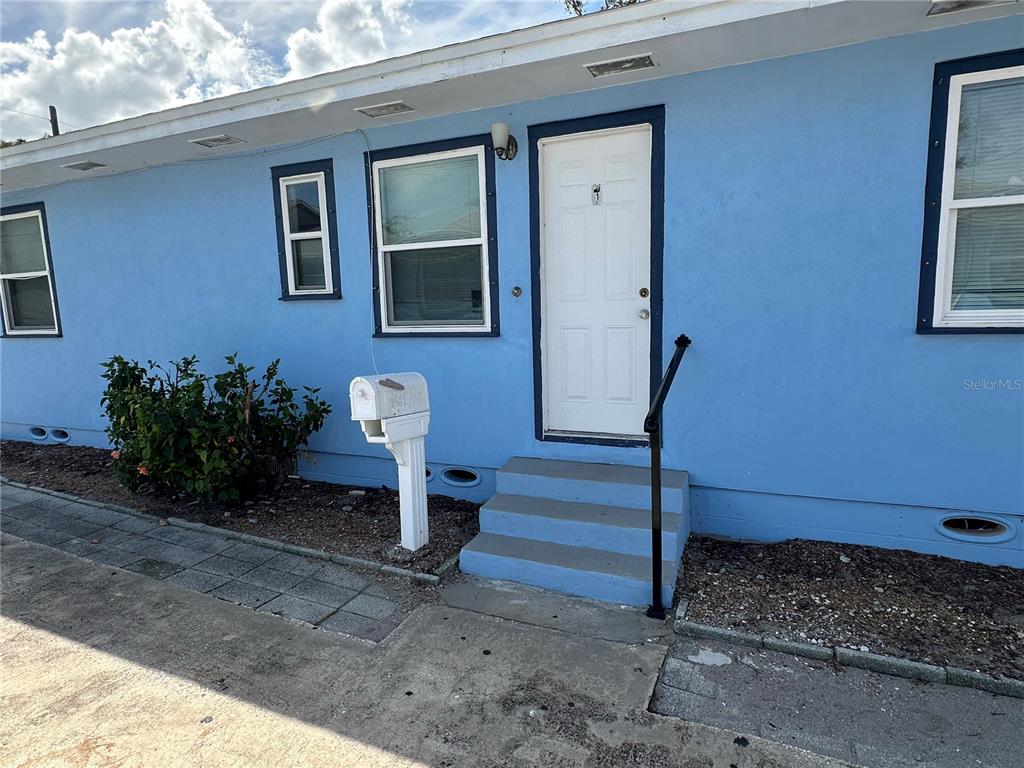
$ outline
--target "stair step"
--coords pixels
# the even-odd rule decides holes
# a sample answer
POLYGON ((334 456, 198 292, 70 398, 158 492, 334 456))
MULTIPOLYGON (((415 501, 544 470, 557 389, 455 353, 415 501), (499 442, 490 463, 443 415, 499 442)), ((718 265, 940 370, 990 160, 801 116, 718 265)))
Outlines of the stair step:
MULTIPOLYGON (((647 605, 651 598, 650 558, 586 547, 580 547, 482 532, 463 548, 460 558, 460 567, 465 572, 496 579, 506 579, 591 598, 631 605, 647 605)), ((662 596, 666 605, 670 605, 678 565, 677 561, 663 561, 663 577, 662 596)))
MULTIPOLYGON (((612 505, 637 509, 650 509, 650 472, 646 467, 603 464, 520 457, 514 457, 497 472, 497 491, 502 494, 539 497, 560 500, 612 505)), ((688 474, 684 471, 665 469, 662 473, 662 501, 664 509, 676 511, 684 509, 684 500, 688 492, 688 474)))
MULTIPOLYGON (((498 493, 480 509, 480 525, 483 532, 581 547, 585 547, 647 557, 651 555, 650 510, 498 493)), ((676 512, 663 512, 663 528, 662 541, 663 551, 668 557, 681 554, 682 544, 679 533, 684 517, 676 512)))

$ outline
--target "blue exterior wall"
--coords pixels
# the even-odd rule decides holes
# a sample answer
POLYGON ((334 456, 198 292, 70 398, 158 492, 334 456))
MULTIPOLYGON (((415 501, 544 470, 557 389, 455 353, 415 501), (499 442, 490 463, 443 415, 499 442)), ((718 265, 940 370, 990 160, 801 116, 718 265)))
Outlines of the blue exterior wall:
MULTIPOLYGON (((911 548, 1024 567, 1024 391, 1011 385, 1024 378, 1024 335, 923 336, 915 334, 932 69, 940 61, 1019 47, 1024 39, 1024 17, 1018 17, 367 131, 373 149, 485 132, 492 121, 505 120, 523 143, 528 125, 657 104, 666 105, 664 332, 668 344, 681 331, 693 338, 665 414, 665 464, 690 471, 694 530, 753 538, 818 537, 911 548), (1007 541, 987 546, 957 543, 935 532, 936 516, 949 509, 1001 514, 1016 534, 1007 541), (982 383, 1010 380, 1010 389, 982 383)), ((201 161, 4 196, 4 205, 42 200, 46 204, 64 338, 2 340, 2 435, 27 439, 32 425, 67 428, 74 442, 104 444, 99 361, 114 354, 159 361, 195 353, 211 368, 231 351, 258 365, 280 355, 288 382, 320 386, 336 407, 302 468, 308 477, 362 483, 394 482, 394 466, 383 449, 368 446, 348 414, 347 385, 351 377, 374 370, 420 370, 429 381, 433 411, 426 452, 435 471, 449 464, 487 469, 479 486, 457 490, 443 485, 436 471, 429 490, 483 499, 493 490, 493 470, 515 455, 645 464, 645 449, 539 442, 534 437, 527 161, 525 150, 515 161, 496 163, 501 338, 372 340, 371 267, 363 165, 364 137, 347 135, 235 159, 201 161), (339 301, 281 301, 270 167, 327 157, 334 159, 343 296, 339 301)))

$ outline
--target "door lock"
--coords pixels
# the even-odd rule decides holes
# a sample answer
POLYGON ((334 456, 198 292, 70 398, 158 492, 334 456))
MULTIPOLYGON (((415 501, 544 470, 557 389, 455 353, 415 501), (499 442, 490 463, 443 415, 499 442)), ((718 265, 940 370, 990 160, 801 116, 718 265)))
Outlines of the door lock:
POLYGON ((639 296, 642 298, 647 298, 650 294, 649 288, 643 287, 639 289, 639 296))
POLYGON ((645 320, 650 319, 650 310, 644 309, 639 312, 639 318, 645 320))

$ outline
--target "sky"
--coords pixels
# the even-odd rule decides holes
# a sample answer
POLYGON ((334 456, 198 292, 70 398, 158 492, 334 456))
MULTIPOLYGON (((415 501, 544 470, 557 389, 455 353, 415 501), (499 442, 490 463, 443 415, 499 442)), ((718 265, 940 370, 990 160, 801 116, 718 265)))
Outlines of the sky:
POLYGON ((196 101, 566 17, 563 0, 289 0, 94 0, 56 1, 0 0, 0 135, 5 139, 36 139, 48 132, 48 104, 56 105, 64 132, 196 101))

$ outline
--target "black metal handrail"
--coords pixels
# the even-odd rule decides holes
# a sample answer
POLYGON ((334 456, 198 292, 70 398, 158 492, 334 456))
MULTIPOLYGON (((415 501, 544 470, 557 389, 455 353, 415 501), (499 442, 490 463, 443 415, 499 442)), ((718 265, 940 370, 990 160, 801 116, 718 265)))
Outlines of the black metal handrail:
POLYGON ((662 580, 662 516, 661 471, 661 423, 664 404, 686 349, 691 345, 691 339, 684 334, 675 339, 675 350, 655 395, 648 413, 644 421, 644 431, 648 434, 651 452, 652 574, 652 602, 646 613, 650 618, 664 619, 666 615, 661 594, 662 580))

